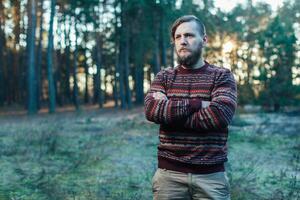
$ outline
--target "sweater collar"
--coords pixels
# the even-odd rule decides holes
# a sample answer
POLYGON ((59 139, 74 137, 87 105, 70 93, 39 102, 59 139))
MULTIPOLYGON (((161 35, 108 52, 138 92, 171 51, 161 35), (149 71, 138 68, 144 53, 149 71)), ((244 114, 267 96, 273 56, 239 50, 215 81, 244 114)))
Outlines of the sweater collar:
POLYGON ((192 73, 197 73, 205 69, 209 66, 209 63, 206 61, 204 61, 205 63, 202 67, 195 69, 186 68, 181 65, 178 66, 178 70, 183 73, 190 73, 194 74, 192 73))

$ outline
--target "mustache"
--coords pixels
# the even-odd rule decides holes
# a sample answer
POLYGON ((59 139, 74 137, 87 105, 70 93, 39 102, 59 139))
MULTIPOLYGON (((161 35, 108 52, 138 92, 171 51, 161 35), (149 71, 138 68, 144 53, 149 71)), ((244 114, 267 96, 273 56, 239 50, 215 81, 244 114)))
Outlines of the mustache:
POLYGON ((184 51, 182 50, 186 51, 189 51, 190 53, 191 50, 187 48, 180 48, 179 51, 184 51))

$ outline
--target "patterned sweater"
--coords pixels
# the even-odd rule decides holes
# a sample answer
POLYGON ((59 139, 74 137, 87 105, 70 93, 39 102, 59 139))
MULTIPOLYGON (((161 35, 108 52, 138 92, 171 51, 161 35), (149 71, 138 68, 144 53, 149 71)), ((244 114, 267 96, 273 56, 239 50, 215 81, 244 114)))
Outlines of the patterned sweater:
POLYGON ((227 160, 227 148, 228 126, 232 119, 237 105, 236 83, 232 74, 228 69, 217 67, 205 62, 204 66, 198 69, 187 69, 181 66, 161 70, 156 76, 145 98, 145 114, 147 119, 160 125, 159 137, 160 143, 158 147, 158 167, 177 171, 195 173, 210 173, 224 170, 224 164, 227 160), (166 95, 166 99, 155 99, 153 93, 160 92, 166 95), (210 101, 210 106, 201 109, 201 101, 210 101))

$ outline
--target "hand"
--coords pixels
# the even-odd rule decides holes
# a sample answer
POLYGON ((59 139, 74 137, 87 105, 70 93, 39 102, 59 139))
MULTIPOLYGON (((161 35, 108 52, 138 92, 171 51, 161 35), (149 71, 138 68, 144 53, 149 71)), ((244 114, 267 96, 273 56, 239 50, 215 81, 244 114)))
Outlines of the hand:
POLYGON ((210 101, 202 101, 202 108, 206 108, 210 105, 210 101))
POLYGON ((153 95, 154 99, 159 100, 167 100, 168 99, 166 95, 161 92, 155 92, 153 95))

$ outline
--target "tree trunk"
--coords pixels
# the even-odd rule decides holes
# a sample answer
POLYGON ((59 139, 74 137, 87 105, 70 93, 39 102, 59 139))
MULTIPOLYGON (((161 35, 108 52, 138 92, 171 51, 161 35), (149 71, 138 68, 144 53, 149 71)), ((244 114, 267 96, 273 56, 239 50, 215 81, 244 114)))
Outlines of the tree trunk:
MULTIPOLYGON (((70 54, 70 30, 71 24, 70 25, 68 28, 68 30, 65 28, 64 30, 65 40, 66 45, 65 50, 65 65, 66 69, 65 80, 65 93, 67 101, 67 103, 69 103, 71 102, 71 98, 70 81, 70 71, 71 67, 70 54)), ((66 15, 65 13, 65 27, 66 27, 67 23, 66 24, 67 20, 66 15)), ((71 23, 71 19, 70 22, 71 23)))
MULTIPOLYGON (((137 27, 139 31, 136 35, 132 36, 136 38, 136 40, 134 40, 135 44, 135 48, 136 52, 134 55, 135 79, 134 77, 135 87, 135 104, 140 105, 138 104, 143 104, 144 100, 144 86, 143 88, 144 82, 144 65, 143 63, 145 50, 142 44, 144 38, 142 30, 142 23, 138 23, 137 27)), ((141 16, 142 10, 140 10, 138 17, 139 18, 143 17, 141 16)))
POLYGON ((166 54, 166 49, 165 36, 164 32, 165 34, 164 26, 165 28, 165 18, 163 10, 161 13, 161 19, 159 23, 160 23, 160 41, 161 57, 161 65, 162 67, 166 67, 167 63, 166 54))
POLYGON ((119 29, 117 23, 118 25, 118 15, 116 7, 117 7, 117 3, 115 1, 115 7, 114 11, 115 17, 114 25, 115 29, 115 61, 114 76, 113 89, 113 95, 115 104, 115 108, 119 106, 119 91, 120 87, 118 87, 118 86, 120 82, 120 77, 119 70, 120 72, 119 57, 119 40, 118 35, 119 29))
MULTIPOLYGON (((60 39, 59 41, 58 39, 57 44, 58 49, 54 50, 53 62, 54 70, 53 68, 54 74, 54 82, 55 90, 56 104, 60 106, 63 106, 63 80, 62 82, 64 70, 63 69, 64 62, 62 52, 62 43, 60 39)), ((56 31, 56 35, 61 35, 63 34, 62 27, 63 26, 61 22, 62 21, 60 21, 57 26, 56 31)))
MULTIPOLYGON (((55 50, 54 49, 53 60, 53 66, 55 66, 55 69, 53 69, 54 79, 54 84, 55 90, 54 88, 56 100, 55 101, 57 105, 62 106, 63 106, 62 88, 61 88, 63 84, 62 83, 62 77, 63 69, 62 71, 63 63, 62 56, 60 51, 61 47, 59 43, 61 42, 58 42, 58 45, 59 49, 55 50)), ((61 34, 56 34, 59 35, 61 34)))
POLYGON ((12 56, 13 58, 11 64, 10 68, 12 68, 12 72, 10 75, 10 80, 12 80, 10 85, 11 85, 10 93, 12 102, 17 102, 19 98, 18 97, 18 89, 19 81, 18 76, 19 72, 20 58, 19 52, 20 52, 19 48, 20 34, 20 18, 21 20, 20 11, 20 1, 14 0, 10 2, 12 2, 13 10, 13 23, 14 27, 13 28, 14 41, 12 52, 12 56))
POLYGON ((35 57, 34 53, 35 43, 35 35, 36 19, 36 15, 35 0, 29 0, 28 3, 29 8, 28 11, 28 20, 29 18, 28 25, 28 31, 27 35, 28 39, 27 41, 28 51, 28 113, 30 114, 34 114, 37 112, 36 89, 36 83, 35 62, 35 57))
POLYGON ((5 39, 4 26, 5 28, 4 17, 5 17, 4 12, 3 1, 1 1, 0 4, 0 106, 2 106, 4 105, 5 97, 4 75, 5 63, 4 52, 6 48, 5 39))
POLYGON ((76 110, 79 110, 78 92, 77 73, 77 62, 78 48, 77 44, 78 34, 76 18, 75 16, 74 20, 75 36, 75 47, 73 59, 73 78, 74 82, 73 91, 73 100, 76 110))
MULTIPOLYGON (((124 28, 124 34, 125 38, 124 45, 123 50, 124 48, 124 59, 123 57, 124 63, 124 75, 125 80, 126 102, 127 108, 130 109, 132 108, 132 98, 130 86, 129 81, 130 72, 129 57, 129 29, 128 24, 126 24, 124 28)), ((126 20, 125 23, 127 23, 128 22, 126 20)))
POLYGON ((109 72, 106 70, 104 74, 104 90, 102 96, 103 100, 103 104, 107 103, 107 99, 109 98, 109 95, 107 91, 108 91, 108 84, 109 86, 108 78, 107 78, 110 72, 109 72))
POLYGON ((37 101, 38 109, 40 109, 41 105, 42 90, 40 89, 43 87, 42 84, 42 63, 42 54, 43 56, 42 49, 42 43, 43 27, 43 12, 44 14, 43 6, 44 0, 40 0, 40 11, 39 36, 38 46, 37 53, 36 73, 37 87, 37 101))
POLYGON ((96 62, 97 70, 95 84, 96 82, 96 88, 95 86, 96 92, 97 102, 99 106, 99 108, 102 108, 103 106, 103 97, 101 87, 102 80, 101 79, 102 58, 102 43, 101 36, 98 34, 97 33, 96 39, 97 43, 96 48, 96 62))
MULTIPOLYGON (((12 77, 14 77, 14 68, 12 67, 8 67, 10 65, 7 65, 7 70, 6 82, 8 86, 8 94, 7 92, 8 102, 7 100, 8 105, 12 105, 14 102, 14 90, 15 90, 14 86, 14 82, 12 77)), ((9 48, 7 48, 6 56, 6 60, 8 64, 13 63, 14 63, 14 51, 9 48)), ((35 81, 34 79, 34 83, 36 83, 35 81)))
POLYGON ((160 61, 159 51, 159 29, 157 24, 159 23, 158 20, 156 20, 154 21, 155 25, 154 36, 154 41, 153 58, 153 73, 156 75, 160 70, 160 66, 159 59, 160 61))
POLYGON ((119 78, 119 64, 118 53, 117 46, 118 48, 118 44, 116 41, 116 46, 115 59, 115 63, 114 76, 114 80, 112 84, 113 84, 113 94, 115 105, 114 107, 117 108, 119 105, 119 89, 118 84, 120 83, 119 78))
POLYGON ((129 108, 129 110, 132 106, 131 97, 131 92, 129 84, 130 67, 129 64, 129 25, 126 12, 125 3, 123 0, 121 0, 121 11, 120 15, 121 19, 121 28, 120 55, 120 61, 121 65, 120 74, 120 88, 121 102, 121 106, 124 110, 124 108, 129 108), (123 95, 121 94, 121 90, 124 90, 123 95))
MULTIPOLYGON (((20 101, 27 109, 28 105, 28 100, 27 96, 28 90, 28 78, 27 73, 28 71, 26 67, 20 67, 20 72, 18 78, 19 79, 20 79, 18 86, 18 88, 20 99, 20 101)), ((20 64, 26 63, 27 65, 28 61, 27 57, 28 53, 28 46, 27 44, 25 50, 20 51, 20 64)), ((27 27, 27 23, 25 23, 25 17, 21 17, 21 30, 22 34, 26 35, 28 34, 27 31, 28 31, 27 27)), ((28 37, 26 40, 26 44, 28 41, 28 37)))
POLYGON ((4 52, 5 46, 4 41, 6 41, 2 38, 4 38, 4 33, 1 28, 1 23, 0 26, 0 106, 3 106, 4 104, 5 95, 4 78, 4 52))
MULTIPOLYGON (((138 104, 143 104, 144 96, 143 86, 144 82, 144 72, 143 68, 144 68, 142 60, 143 60, 142 57, 143 54, 141 53, 138 53, 137 58, 135 69, 135 90, 136 96, 135 103, 138 104)), ((141 52, 141 50, 139 51, 141 52)))
POLYGON ((123 53, 124 55, 122 40, 119 45, 119 49, 118 61, 119 59, 117 68, 118 70, 117 72, 119 76, 119 91, 121 103, 121 108, 124 109, 126 108, 126 101, 125 94, 124 77, 124 66, 123 57, 124 59, 123 53))
MULTIPOLYGON (((83 56, 85 57, 84 62, 85 80, 85 89, 84 100, 85 104, 88 104, 89 102, 89 92, 88 83, 89 77, 88 73, 89 75, 88 68, 87 59, 86 55, 83 56)), ((83 53, 85 54, 85 52, 83 53)))
POLYGON ((53 74, 53 23, 54 19, 55 11, 56 0, 51 0, 51 11, 50 18, 49 31, 48 40, 47 59, 47 64, 48 82, 48 90, 49 98, 49 112, 54 114, 55 110, 56 99, 55 94, 55 86, 53 74))
MULTIPOLYGON (((4 57, 2 53, 3 52, 3 48, 1 43, 1 39, 0 40, 0 106, 3 106, 4 104, 4 89, 5 91, 4 82, 4 78, 3 74, 4 70, 4 66, 3 63, 4 57)), ((1 33, 0 32, 0 36, 1 38, 1 33)))
MULTIPOLYGON (((88 71, 88 67, 86 53, 86 49, 85 47, 83 52, 84 56, 84 61, 83 61, 85 76, 85 88, 84 99, 84 103, 87 104, 89 103, 89 93, 88 82, 89 78, 88 73, 89 73, 88 71)), ((87 41, 86 39, 85 41, 87 41)))

